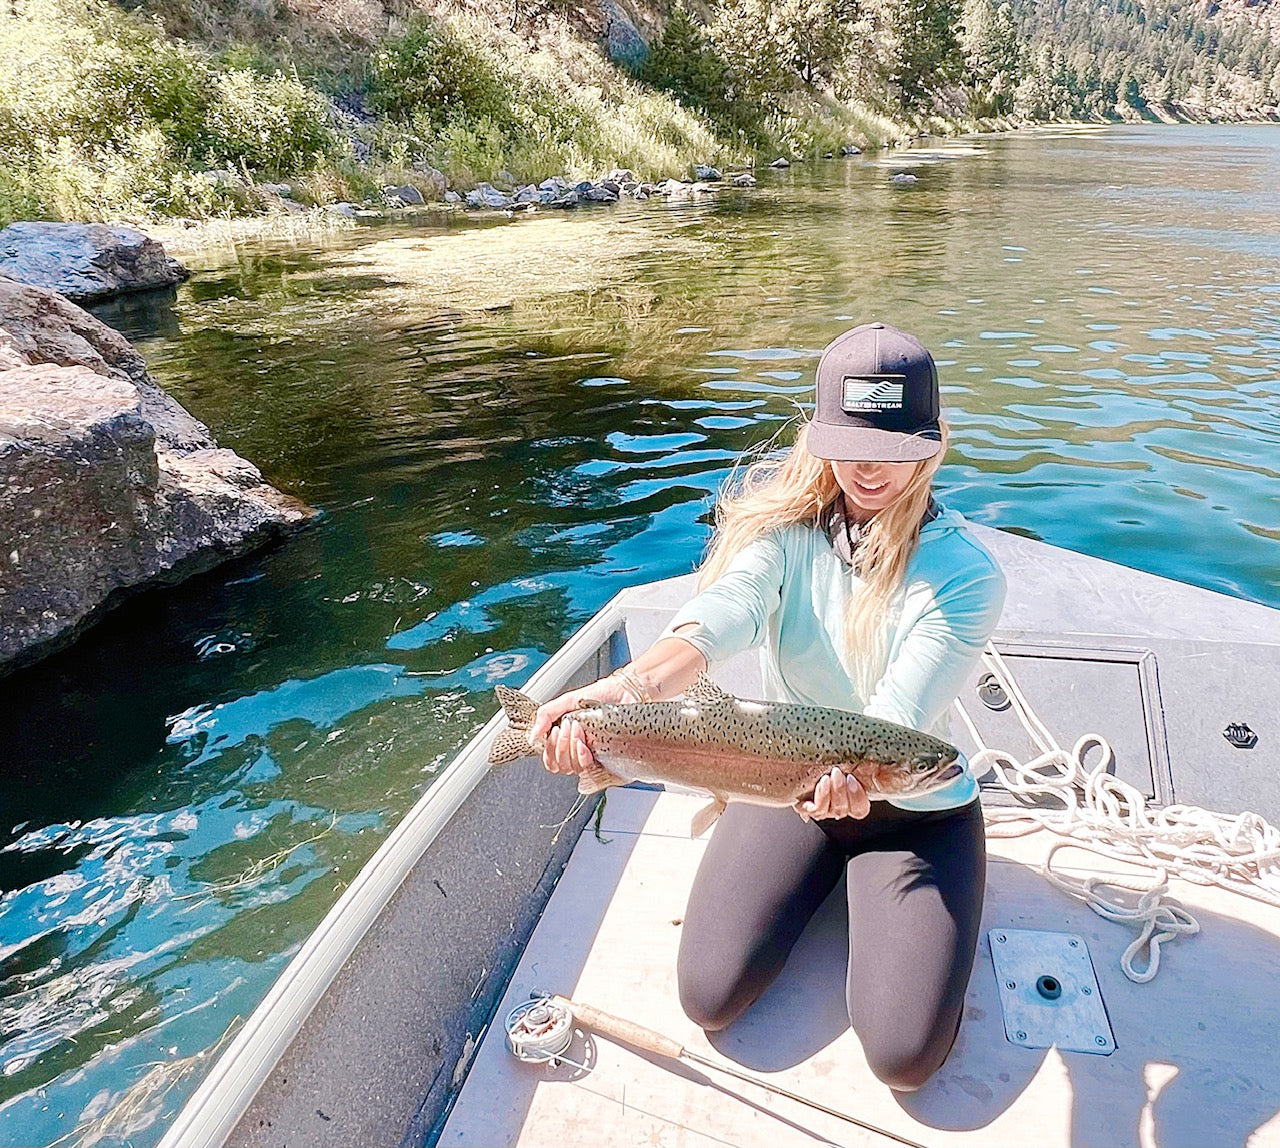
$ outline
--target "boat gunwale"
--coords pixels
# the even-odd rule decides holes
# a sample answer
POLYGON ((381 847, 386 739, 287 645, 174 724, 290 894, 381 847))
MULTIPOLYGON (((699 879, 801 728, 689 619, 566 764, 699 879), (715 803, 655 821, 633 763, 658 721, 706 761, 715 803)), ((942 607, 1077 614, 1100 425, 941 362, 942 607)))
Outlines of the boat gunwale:
MULTIPOLYGON (((173 1120, 157 1148, 218 1148, 227 1140, 342 969, 409 874, 490 769, 487 756, 490 745, 506 721, 499 711, 471 738, 389 834, 289 962, 173 1120)), ((533 674, 524 688, 533 697, 544 700, 558 693, 593 655, 624 628, 623 601, 629 590, 620 591, 590 618, 533 674)))

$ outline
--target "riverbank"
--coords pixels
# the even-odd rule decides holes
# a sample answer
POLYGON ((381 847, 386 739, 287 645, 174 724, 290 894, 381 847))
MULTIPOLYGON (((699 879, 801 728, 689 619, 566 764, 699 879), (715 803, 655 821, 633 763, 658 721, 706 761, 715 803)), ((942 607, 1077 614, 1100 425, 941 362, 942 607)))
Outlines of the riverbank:
POLYGON ((428 202, 489 185, 505 193, 552 178, 595 181, 614 168, 630 169, 641 182, 689 178, 696 164, 758 166, 782 157, 797 163, 853 146, 872 152, 918 137, 1081 118, 1095 122, 1275 115, 1275 85, 1253 77, 1280 73, 1280 51, 1239 23, 1224 31, 1190 13, 1182 23, 1205 48, 1194 75, 1171 63, 1163 74, 1148 64, 1179 45, 1133 40, 1132 59, 1092 42, 1068 58, 1043 16, 975 0, 928 44, 906 35, 889 13, 859 21, 842 4, 816 4, 805 17, 753 0, 718 7, 707 23, 667 0, 588 0, 550 10, 499 0, 407 0, 398 17, 365 0, 330 9, 273 8, 271 19, 225 0, 195 6, 148 0, 129 13, 103 0, 19 0, 0 20, 0 225, 16 219, 111 220, 147 225, 164 218, 208 219, 293 213, 330 205, 379 206, 397 188, 428 202), (1101 58, 1104 70, 1077 67, 1078 59, 1101 58))
MULTIPOLYGON (((412 204, 389 205, 385 194, 358 204, 300 207, 279 205, 258 214, 191 219, 159 219, 147 224, 147 232, 178 256, 199 256, 214 251, 267 243, 306 244, 365 225, 408 218, 470 217, 481 219, 496 212, 513 216, 555 208, 532 199, 516 202, 517 187, 510 194, 499 192, 504 201, 485 205, 468 203, 464 194, 412 204)), ((1148 109, 1149 114, 1124 120, 1062 120, 1049 123, 1023 122, 1011 117, 986 120, 979 129, 896 140, 882 147, 846 145, 842 153, 832 153, 806 160, 785 161, 782 168, 803 170, 860 157, 895 171, 908 172, 916 161, 914 153, 937 146, 949 147, 965 140, 995 139, 1010 135, 1068 130, 1099 131, 1143 124, 1169 126, 1217 125, 1225 128, 1280 122, 1280 108, 1249 117, 1222 118, 1211 109, 1162 106, 1148 109)), ((647 198, 698 199, 727 190, 748 191, 762 178, 759 168, 728 169, 718 181, 670 178, 644 186, 647 198)), ((595 201, 584 200, 573 205, 594 212, 617 199, 610 195, 595 201)), ((479 192, 493 188, 486 183, 479 192)))

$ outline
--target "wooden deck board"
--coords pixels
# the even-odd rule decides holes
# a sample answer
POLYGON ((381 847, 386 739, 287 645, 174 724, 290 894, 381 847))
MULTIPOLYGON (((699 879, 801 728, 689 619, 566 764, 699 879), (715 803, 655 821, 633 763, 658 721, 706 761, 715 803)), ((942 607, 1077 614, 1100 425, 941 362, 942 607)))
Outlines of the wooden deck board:
POLYGON ((439 1142, 446 1145, 542 1147, 585 1145, 736 1146, 883 1145, 889 1141, 729 1077, 643 1056, 607 1040, 578 1036, 567 1054, 591 1067, 551 1069, 519 1063, 505 1050, 500 1020, 534 989, 571 995, 675 1038, 702 1055, 725 1058, 767 1079, 926 1145, 1199 1146, 1280 1145, 1280 1060, 1275 1035, 1280 1026, 1280 911, 1223 891, 1180 883, 1175 893, 1201 918, 1202 933, 1167 945, 1160 975, 1149 985, 1132 985, 1120 972, 1117 959, 1132 935, 1053 890, 1037 872, 1049 835, 992 841, 984 929, 1001 926, 1073 931, 1087 938, 1119 1047, 1111 1057, 1024 1050, 1006 1042, 986 940, 980 946, 957 1046, 939 1073, 919 1093, 899 1098, 872 1077, 844 1015, 843 986, 846 945, 842 898, 836 893, 807 929, 781 977, 744 1018, 710 1042, 680 1011, 675 987, 675 956, 687 891, 705 843, 688 838, 688 822, 701 798, 623 789, 610 794, 602 842, 586 832, 532 939, 439 1142))

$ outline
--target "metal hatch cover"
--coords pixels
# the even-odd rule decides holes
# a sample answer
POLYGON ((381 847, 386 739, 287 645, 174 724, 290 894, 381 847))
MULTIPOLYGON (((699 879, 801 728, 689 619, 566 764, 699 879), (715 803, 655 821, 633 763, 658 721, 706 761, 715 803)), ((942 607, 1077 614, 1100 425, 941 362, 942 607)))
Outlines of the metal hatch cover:
POLYGON ((996 928, 989 931, 988 936, 1007 1039, 1016 1046, 1039 1049, 1057 1045, 1060 1050, 1105 1055, 1115 1052, 1116 1044, 1085 940, 1080 935, 1034 930, 996 928))

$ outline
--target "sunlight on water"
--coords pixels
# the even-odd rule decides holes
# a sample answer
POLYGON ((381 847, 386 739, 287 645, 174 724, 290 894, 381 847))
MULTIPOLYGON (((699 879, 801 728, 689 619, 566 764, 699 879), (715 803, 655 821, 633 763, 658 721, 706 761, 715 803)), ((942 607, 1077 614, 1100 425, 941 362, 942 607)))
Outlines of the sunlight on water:
POLYGON ((1241 597, 1277 604, 1280 561, 1280 126, 1244 128, 1055 129, 761 174, 757 190, 535 218, 388 224, 333 236, 320 251, 265 246, 213 261, 179 291, 173 311, 125 316, 157 376, 227 444, 326 513, 287 544, 121 608, 69 652, 4 683, 4 835, 0 842, 0 1143, 154 1143, 234 1020, 245 1015, 398 819, 494 708, 493 684, 519 684, 622 585, 690 571, 705 544, 712 496, 742 451, 782 431, 810 406, 816 355, 851 323, 877 317, 915 331, 936 351, 954 439, 940 479, 943 500, 977 520, 1241 597), (890 171, 911 170, 916 184, 890 185, 890 171))

